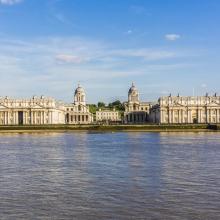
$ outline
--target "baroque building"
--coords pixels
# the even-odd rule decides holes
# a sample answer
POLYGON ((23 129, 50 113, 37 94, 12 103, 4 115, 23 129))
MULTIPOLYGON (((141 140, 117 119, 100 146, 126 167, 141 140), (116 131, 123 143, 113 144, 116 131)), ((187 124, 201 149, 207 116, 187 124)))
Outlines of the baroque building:
POLYGON ((0 125, 31 125, 38 124, 36 125, 51 124, 64 124, 65 120, 64 114, 65 110, 63 105, 52 98, 45 98, 44 96, 38 97, 34 96, 33 98, 29 99, 12 99, 7 97, 3 98, 0 98, 0 125))
POLYGON ((128 93, 128 101, 124 103, 125 108, 124 117, 124 123, 127 124, 140 124, 145 123, 149 121, 149 114, 152 104, 149 102, 141 102, 139 98, 139 94, 138 90, 135 86, 133 82, 132 85, 129 90, 128 93))
POLYGON ((52 98, 45 98, 44 96, 38 97, 34 96, 33 98, 29 99, 12 99, 7 97, 3 98, 0 97, 0 125, 35 125, 58 124, 89 124, 93 122, 93 115, 89 112, 89 108, 86 104, 86 97, 84 89, 79 85, 75 91, 74 98, 74 102, 70 104, 64 104, 59 102, 52 98))
POLYGON ((220 123, 220 96, 215 95, 210 97, 208 94, 205 96, 200 96, 196 97, 192 96, 186 97, 177 96, 173 96, 163 97, 159 98, 157 105, 153 106, 150 112, 150 120, 154 123, 168 124, 201 123, 220 123))
POLYGON ((96 111, 96 121, 99 122, 117 122, 121 121, 120 113, 114 109, 113 110, 105 109, 103 110, 99 109, 99 111, 96 111))
POLYGON ((86 95, 85 91, 80 84, 78 86, 75 91, 74 96, 74 102, 70 104, 65 105, 65 112, 66 110, 65 118, 65 123, 70 124, 89 124, 93 122, 93 116, 91 112, 90 114, 89 108, 86 104, 86 95))

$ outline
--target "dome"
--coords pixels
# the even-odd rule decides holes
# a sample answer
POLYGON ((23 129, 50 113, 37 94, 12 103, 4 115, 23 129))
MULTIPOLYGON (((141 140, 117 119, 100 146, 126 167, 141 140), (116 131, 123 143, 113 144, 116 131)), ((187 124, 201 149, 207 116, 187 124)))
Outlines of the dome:
POLYGON ((79 83, 78 86, 75 91, 74 98, 74 103, 77 105, 81 104, 84 105, 86 104, 86 100, 85 102, 86 98, 85 98, 86 96, 85 91, 81 85, 79 83))
POLYGON ((75 91, 75 94, 80 93, 85 93, 85 92, 82 86, 80 85, 79 84, 75 91))
POLYGON ((135 91, 137 92, 138 91, 133 82, 132 85, 129 90, 129 93, 131 93, 135 91))

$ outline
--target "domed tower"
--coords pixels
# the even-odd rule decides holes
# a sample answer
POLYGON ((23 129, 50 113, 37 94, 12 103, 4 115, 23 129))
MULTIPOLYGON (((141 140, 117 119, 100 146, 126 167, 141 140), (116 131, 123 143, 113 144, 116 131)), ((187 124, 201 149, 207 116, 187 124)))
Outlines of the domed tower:
POLYGON ((136 103, 139 102, 139 93, 137 89, 134 84, 133 82, 132 85, 130 89, 129 88, 128 97, 128 102, 132 102, 136 103))
POLYGON ((79 83, 78 86, 75 91, 74 98, 74 104, 77 105, 81 105, 79 104, 83 105, 86 105, 86 99, 85 92, 81 85, 79 83))

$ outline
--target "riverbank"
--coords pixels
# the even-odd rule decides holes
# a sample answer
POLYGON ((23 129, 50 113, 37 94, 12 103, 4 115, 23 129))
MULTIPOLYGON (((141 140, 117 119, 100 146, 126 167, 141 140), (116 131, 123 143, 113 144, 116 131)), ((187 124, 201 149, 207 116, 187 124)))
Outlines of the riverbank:
POLYGON ((188 131, 192 132, 193 131, 197 132, 204 131, 220 131, 220 126, 218 125, 197 124, 185 124, 183 125, 33 125, 11 126, 0 126, 0 133, 9 132, 49 132, 58 131, 62 132, 69 131, 87 131, 108 132, 127 131, 131 131, 162 132, 169 132, 188 131))

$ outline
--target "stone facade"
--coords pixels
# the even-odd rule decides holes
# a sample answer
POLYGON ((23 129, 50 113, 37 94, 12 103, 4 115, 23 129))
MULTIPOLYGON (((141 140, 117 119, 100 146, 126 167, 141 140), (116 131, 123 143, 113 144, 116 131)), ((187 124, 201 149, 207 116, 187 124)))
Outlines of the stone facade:
POLYGON ((93 122, 93 115, 89 112, 89 108, 86 104, 86 97, 84 89, 79 85, 75 91, 74 98, 74 102, 70 104, 65 104, 58 102, 52 98, 45 98, 43 95, 39 98, 35 96, 30 99, 11 99, 7 97, 3 98, 0 98, 0 125, 34 125, 57 124, 89 124, 93 122))
POLYGON ((159 98, 157 105, 153 106, 150 112, 150 117, 151 121, 155 123, 168 124, 201 123, 220 123, 220 96, 215 95, 213 96, 209 96, 189 97, 173 96, 163 97, 159 98))
MULTIPOLYGON (((160 97, 157 103, 145 102, 140 102, 138 90, 133 83, 128 92, 128 101, 124 103, 125 110, 123 122, 126 124, 142 124, 147 123, 170 124, 211 123, 220 123, 220 96, 215 95, 210 97, 209 95, 196 97, 192 96, 187 97, 175 96, 160 97)), ((0 125, 34 125, 57 124, 91 124, 93 121, 93 114, 89 112, 89 108, 86 104, 86 94, 84 89, 79 85, 75 90, 73 103, 69 104, 64 104, 52 98, 45 98, 44 96, 38 97, 35 96, 30 99, 13 99, 6 97, 4 98, 0 97, 0 125)), ((96 112, 96 121, 101 122, 105 121, 112 122, 116 122, 121 120, 119 112, 108 110, 100 110, 96 112)))
POLYGON ((96 121, 99 122, 116 122, 121 121, 120 113, 117 111, 115 111, 115 108, 113 111, 106 109, 103 110, 99 109, 99 111, 96 111, 96 121))
POLYGON ((142 124, 148 122, 149 118, 149 114, 151 107, 151 103, 149 102, 140 102, 139 98, 139 94, 138 90, 135 86, 133 82, 132 85, 128 92, 128 102, 126 102, 124 103, 125 107, 124 118, 124 123, 127 124, 142 124))
POLYGON ((89 124, 93 122, 93 116, 91 112, 90 114, 89 108, 86 104, 86 95, 84 90, 79 84, 75 91, 74 96, 74 102, 71 104, 69 104, 65 105, 65 112, 66 110, 65 117, 65 123, 70 124, 89 124))
POLYGON ((0 98, 0 125, 31 125, 38 124, 36 125, 51 124, 64 124, 65 120, 64 114, 65 110, 62 104, 58 103, 54 99, 50 98, 46 98, 42 96, 39 98, 35 96, 30 99, 12 99, 7 97, 3 98, 0 98))

